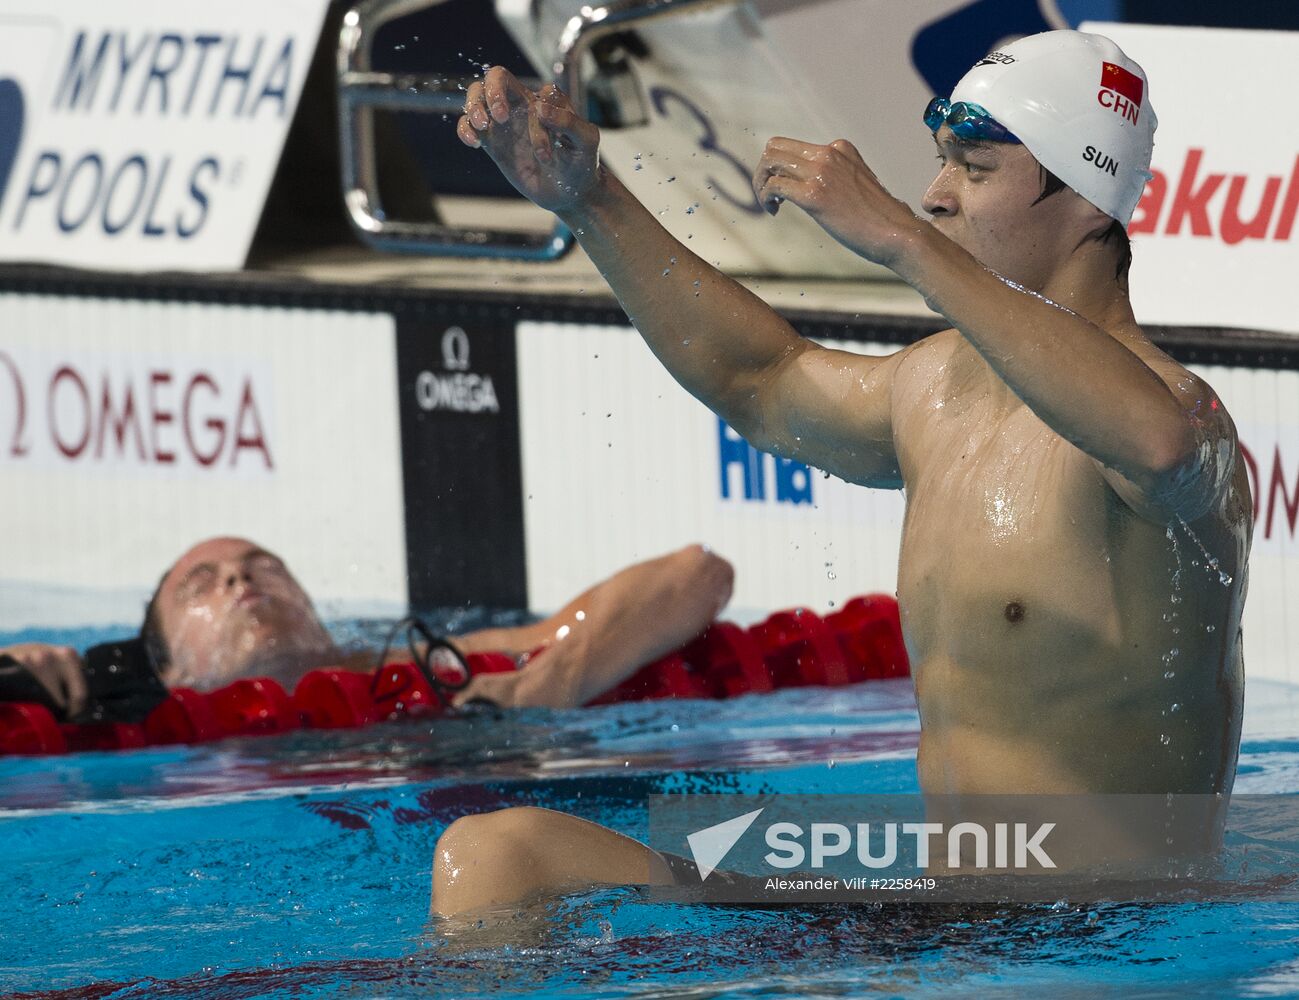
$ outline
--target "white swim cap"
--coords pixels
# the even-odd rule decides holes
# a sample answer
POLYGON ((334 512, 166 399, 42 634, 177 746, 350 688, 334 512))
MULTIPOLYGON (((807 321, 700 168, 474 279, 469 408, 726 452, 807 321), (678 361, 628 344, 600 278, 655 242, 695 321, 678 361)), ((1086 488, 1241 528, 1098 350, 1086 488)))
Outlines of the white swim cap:
POLYGON ((1039 163, 1093 205, 1127 226, 1150 176, 1149 168, 1157 119, 1150 103, 1145 71, 1107 37, 1068 30, 1056 30, 1026 37, 985 56, 957 83, 950 100, 978 104, 1023 142, 1039 163))

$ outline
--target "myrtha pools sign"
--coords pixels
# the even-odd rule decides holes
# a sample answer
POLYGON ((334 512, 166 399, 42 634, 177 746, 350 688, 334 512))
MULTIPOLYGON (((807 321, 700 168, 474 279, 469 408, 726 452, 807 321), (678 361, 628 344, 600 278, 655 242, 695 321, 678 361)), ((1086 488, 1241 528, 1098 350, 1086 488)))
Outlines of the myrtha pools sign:
POLYGON ((0 16, 0 260, 31 260, 110 269, 237 269, 243 264, 309 66, 326 0, 286 0, 270 5, 242 0, 216 4, 177 0, 166 2, 99 3, 92 0, 32 0, 26 6, 11 3, 0 16))

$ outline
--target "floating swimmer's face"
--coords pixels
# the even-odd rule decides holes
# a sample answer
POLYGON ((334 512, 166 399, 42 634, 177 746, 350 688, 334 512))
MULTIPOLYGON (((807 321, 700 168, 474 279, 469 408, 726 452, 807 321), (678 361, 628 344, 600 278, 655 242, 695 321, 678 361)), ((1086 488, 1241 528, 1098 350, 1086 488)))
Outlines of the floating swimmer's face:
POLYGON ((1068 188, 1042 199, 1043 177, 1039 163, 1023 145, 994 142, 967 142, 959 139, 944 125, 934 136, 941 166, 921 205, 932 217, 934 226, 993 271, 1029 289, 1041 292, 1057 269, 1082 246, 1109 227, 1110 219, 1068 188))
POLYGON ((290 667, 328 662, 335 649, 305 592, 278 557, 245 539, 217 538, 200 543, 185 553, 165 575, 157 596, 157 616, 171 657, 163 678, 170 685, 211 689, 241 677, 275 673, 290 667))

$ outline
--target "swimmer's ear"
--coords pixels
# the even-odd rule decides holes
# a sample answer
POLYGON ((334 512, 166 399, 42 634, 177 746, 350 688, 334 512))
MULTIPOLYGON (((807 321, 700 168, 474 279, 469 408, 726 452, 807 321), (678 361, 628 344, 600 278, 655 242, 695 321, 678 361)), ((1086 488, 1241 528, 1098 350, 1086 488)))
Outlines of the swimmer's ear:
POLYGON ((1110 231, 1116 221, 1113 218, 1097 209, 1095 209, 1095 217, 1092 221, 1092 226, 1088 233, 1088 239, 1098 241, 1102 241, 1110 231))

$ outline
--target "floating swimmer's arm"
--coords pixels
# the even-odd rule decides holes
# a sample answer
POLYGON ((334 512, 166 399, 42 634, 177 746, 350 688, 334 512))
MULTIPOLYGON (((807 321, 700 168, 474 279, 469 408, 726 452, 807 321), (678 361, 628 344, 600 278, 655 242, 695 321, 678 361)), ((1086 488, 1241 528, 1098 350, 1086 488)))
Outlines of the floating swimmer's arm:
POLYGON ((800 337, 769 305, 686 249, 611 175, 597 165, 598 130, 575 114, 564 95, 552 87, 533 96, 502 68, 492 68, 482 83, 472 84, 457 132, 465 144, 485 149, 519 191, 544 208, 554 211, 571 227, 652 350, 676 379, 757 447, 798 459, 852 481, 889 488, 901 486, 891 434, 890 390, 893 372, 903 352, 882 358, 825 349, 800 337))
POLYGON ((1141 516, 1163 523, 1178 515, 1189 521, 1205 513, 1226 488, 1234 465, 1235 435, 1230 420, 1210 388, 1180 368, 1180 377, 1161 376, 1125 345, 1083 317, 1002 279, 887 192, 853 146, 842 140, 824 146, 778 137, 769 142, 753 182, 760 203, 774 214, 784 200, 798 205, 849 249, 896 272, 959 330, 1010 388, 1046 425, 1094 459, 1111 487, 1141 516))
POLYGON ((52 699, 70 718, 80 714, 84 708, 88 694, 84 674, 84 664, 81 656, 73 648, 42 643, 24 643, 0 649, 0 661, 7 657, 27 672, 46 689, 52 699))
POLYGON ((457 704, 483 697, 503 706, 572 707, 582 705, 620 683, 644 665, 683 646, 702 633, 730 599, 734 573, 729 563, 701 545, 694 545, 626 568, 578 596, 555 615, 529 626, 472 633, 454 640, 462 652, 495 651, 519 655, 543 648, 519 672, 481 675, 456 697, 457 704))

